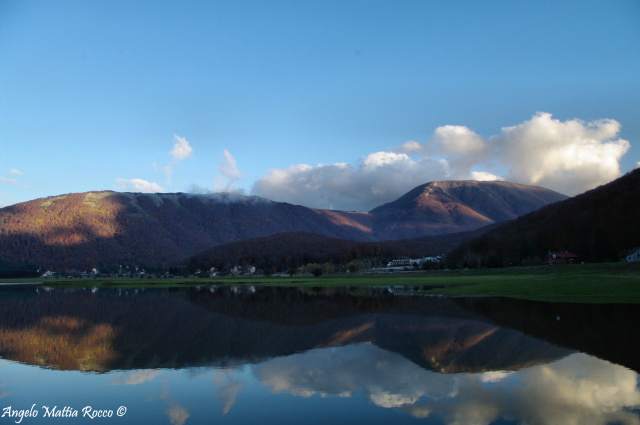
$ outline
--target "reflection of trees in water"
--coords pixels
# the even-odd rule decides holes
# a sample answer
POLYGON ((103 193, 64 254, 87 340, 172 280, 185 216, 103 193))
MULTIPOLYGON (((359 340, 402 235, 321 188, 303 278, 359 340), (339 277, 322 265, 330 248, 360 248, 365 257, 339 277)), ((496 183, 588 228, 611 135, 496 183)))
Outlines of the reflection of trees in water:
POLYGON ((25 363, 51 367, 66 370, 78 370, 105 371, 118 355, 112 344, 116 333, 115 329, 108 324, 98 324, 90 323, 83 319, 67 316, 47 316, 19 330, 10 329, 5 326, 0 327, 0 352, 3 357, 20 361, 25 363))
POLYGON ((493 297, 476 297, 474 298, 455 298, 454 302, 465 310, 482 316, 500 325, 513 328, 535 337, 544 339, 554 344, 589 353, 625 366, 640 373, 640 358, 637 354, 640 350, 640 333, 635 329, 634 324, 640 323, 640 310, 636 304, 589 304, 542 302, 493 297))
POLYGON ((250 363, 318 348, 369 342, 406 358, 425 369, 448 373, 514 369, 562 357, 569 351, 477 318, 450 300, 421 297, 393 297, 384 288, 368 289, 254 288, 232 287, 137 290, 111 289, 97 291, 60 289, 35 292, 30 296, 1 296, 0 356, 26 363, 73 370, 102 370, 163 367, 174 368, 202 365, 228 365, 250 363))

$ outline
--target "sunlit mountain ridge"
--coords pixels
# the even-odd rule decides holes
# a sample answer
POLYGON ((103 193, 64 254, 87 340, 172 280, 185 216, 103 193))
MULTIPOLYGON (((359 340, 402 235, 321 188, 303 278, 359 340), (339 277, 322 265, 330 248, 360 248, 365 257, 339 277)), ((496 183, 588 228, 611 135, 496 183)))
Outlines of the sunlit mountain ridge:
POLYGON ((0 210, 0 259, 12 264, 29 263, 48 269, 68 269, 115 268, 121 265, 167 267, 208 248, 226 243, 287 232, 305 232, 354 241, 377 241, 438 235, 473 230, 489 224, 513 218, 567 197, 550 190, 504 182, 459 181, 455 182, 434 182, 418 187, 397 200, 366 212, 353 212, 319 209, 233 194, 198 195, 181 193, 167 194, 100 192, 75 193, 35 200, 6 207, 0 210))

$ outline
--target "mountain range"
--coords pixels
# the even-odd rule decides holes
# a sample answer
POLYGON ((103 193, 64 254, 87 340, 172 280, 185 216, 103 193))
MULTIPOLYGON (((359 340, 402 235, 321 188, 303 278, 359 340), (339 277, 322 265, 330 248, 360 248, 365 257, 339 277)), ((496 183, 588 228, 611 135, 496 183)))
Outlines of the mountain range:
POLYGON ((451 181, 447 182, 433 182, 417 187, 396 200, 373 209, 369 212, 353 212, 312 208, 233 194, 202 195, 179 193, 164 194, 122 193, 108 191, 77 193, 38 199, 0 209, 0 260, 10 264, 31 263, 47 269, 68 269, 113 268, 123 264, 167 267, 214 246, 287 232, 306 232, 333 238, 364 242, 374 242, 441 235, 475 230, 490 224, 512 219, 568 197, 547 189, 503 182, 451 181))

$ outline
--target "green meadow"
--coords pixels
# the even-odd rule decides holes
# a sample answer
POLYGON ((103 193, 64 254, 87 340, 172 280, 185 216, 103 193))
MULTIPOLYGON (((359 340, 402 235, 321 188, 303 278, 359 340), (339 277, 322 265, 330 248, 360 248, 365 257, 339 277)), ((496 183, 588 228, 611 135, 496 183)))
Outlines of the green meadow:
MULTIPOLYGON (((110 278, 88 279, 28 279, 23 282, 38 282, 50 286, 107 287, 165 287, 189 285, 213 285, 318 286, 347 287, 368 286, 410 286, 416 293, 431 295, 478 296, 502 296, 534 300, 591 303, 640 303, 640 264, 626 263, 605 263, 576 265, 524 267, 497 269, 390 272, 384 273, 358 273, 350 275, 263 277, 184 278, 162 279, 130 279, 110 278)), ((17 284, 21 281, 11 280, 17 284)))

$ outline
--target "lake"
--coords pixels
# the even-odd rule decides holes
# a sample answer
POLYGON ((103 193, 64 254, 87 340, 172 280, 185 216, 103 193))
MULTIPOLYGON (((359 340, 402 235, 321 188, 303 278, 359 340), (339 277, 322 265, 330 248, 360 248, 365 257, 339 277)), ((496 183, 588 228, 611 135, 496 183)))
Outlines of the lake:
POLYGON ((494 297, 454 298, 410 295, 402 288, 283 288, 207 286, 163 289, 88 288, 78 289, 35 286, 0 286, 0 423, 44 424, 71 423, 138 424, 389 424, 640 424, 640 388, 639 384, 640 308, 630 304, 601 305, 533 302, 494 297))

